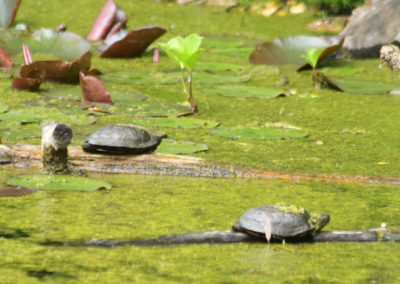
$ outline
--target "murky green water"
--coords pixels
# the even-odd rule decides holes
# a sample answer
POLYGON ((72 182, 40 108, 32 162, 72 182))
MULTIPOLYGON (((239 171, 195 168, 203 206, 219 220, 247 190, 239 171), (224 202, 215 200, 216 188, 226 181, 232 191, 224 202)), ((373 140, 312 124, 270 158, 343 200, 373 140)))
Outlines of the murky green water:
MULTIPOLYGON (((214 179, 156 176, 89 174, 94 178, 110 182, 113 190, 87 193, 40 191, 31 195, 0 199, 0 283, 7 283, 147 283, 267 283, 398 283, 400 279, 400 251, 397 243, 355 243, 280 245, 248 244, 153 247, 84 248, 72 247, 46 247, 38 244, 47 241, 102 239, 144 239, 166 234, 228 229, 245 210, 254 206, 279 202, 295 204, 317 212, 331 214, 330 230, 345 230, 375 228, 385 221, 389 228, 400 229, 399 187, 340 185, 315 182, 300 183, 253 179, 214 179)), ((219 122, 229 126, 263 126, 269 123, 289 123, 305 129, 310 135, 304 139, 275 141, 245 140, 229 140, 208 134, 210 129, 190 129, 154 128, 168 133, 169 138, 207 144, 209 151, 194 155, 213 161, 256 166, 276 170, 382 176, 398 176, 399 133, 400 123, 398 116, 400 99, 386 95, 359 95, 314 89, 308 74, 294 73, 294 66, 273 67, 249 66, 247 57, 256 43, 288 35, 313 34, 305 28, 317 16, 305 15, 266 18, 254 15, 246 15, 244 27, 240 26, 241 15, 237 13, 226 14, 223 9, 191 5, 182 7, 150 0, 115 2, 127 12, 129 29, 147 25, 161 25, 168 28, 168 33, 159 40, 163 42, 174 36, 196 32, 204 36, 205 51, 201 57, 202 61, 236 64, 243 67, 232 71, 218 71, 219 75, 233 78, 250 75, 252 80, 238 85, 276 88, 286 74, 298 95, 274 99, 239 99, 202 92, 209 87, 194 83, 194 94, 201 112, 194 117, 219 122)), ((91 66, 106 72, 128 72, 157 73, 159 81, 132 80, 128 82, 104 81, 108 88, 146 93, 150 99, 178 103, 185 101, 180 84, 165 84, 164 72, 177 72, 173 63, 162 54, 159 65, 152 64, 152 53, 147 53, 140 59, 102 59, 94 55, 91 66)), ((33 29, 44 27, 56 28, 62 22, 72 31, 85 37, 102 5, 102 1, 73 1, 66 8, 63 0, 22 1, 16 22, 25 22, 33 29)), ((32 106, 56 107, 70 114, 82 113, 78 105, 47 99, 49 89, 71 86, 44 83, 41 93, 13 92, 7 84, 0 84, 0 102, 11 107, 32 106)), ((361 72, 350 76, 358 79, 396 82, 396 77, 391 78, 388 70, 378 70, 378 59, 361 61, 345 60, 331 64, 360 68, 361 72)), ((3 144, 21 143, 40 144, 40 126, 0 125, 14 131, 2 136, 3 144)), ((96 124, 87 126, 74 126, 74 145, 80 145, 85 136, 101 126, 119 119, 115 116, 98 116, 96 124)), ((26 174, 25 170, 0 169, 0 182, 18 174, 26 174)), ((13 58, 18 63, 22 63, 22 54, 13 58)), ((34 59, 46 59, 44 54, 34 55, 34 59)))
MULTIPOLYGON (((228 229, 246 209, 261 204, 280 202, 294 203, 311 210, 331 214, 331 222, 326 229, 333 230, 360 229, 378 227, 382 221, 392 228, 400 228, 397 187, 333 185, 315 182, 307 183, 290 183, 273 180, 219 179, 126 175, 90 175, 94 178, 100 178, 113 184, 114 188, 107 192, 102 191, 89 193, 40 192, 26 196, 0 199, 1 214, 0 221, 0 283, 20 283, 44 280, 51 282, 84 283, 99 281, 104 283, 137 282, 229 283, 260 282, 270 281, 279 283, 318 282, 347 283, 362 282, 366 283, 397 282, 400 278, 398 243, 335 243, 270 245, 264 244, 191 245, 159 247, 124 247, 110 248, 45 247, 38 244, 47 241, 84 240, 95 238, 122 239, 143 239, 165 234, 228 229)), ((2 176, 14 175, 15 172, 3 172, 2 176)))

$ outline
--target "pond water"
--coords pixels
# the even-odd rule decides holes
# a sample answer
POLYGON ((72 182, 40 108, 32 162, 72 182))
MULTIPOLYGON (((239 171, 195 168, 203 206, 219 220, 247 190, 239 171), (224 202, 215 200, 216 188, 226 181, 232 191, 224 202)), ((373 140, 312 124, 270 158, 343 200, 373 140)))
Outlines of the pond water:
MULTIPOLYGON (((150 131, 167 133, 169 139, 205 144, 209 151, 191 154, 216 163, 241 165, 281 171, 368 176, 395 177, 399 175, 398 161, 400 133, 399 98, 385 94, 353 93, 314 89, 309 72, 296 73, 294 65, 272 66, 251 66, 247 59, 256 44, 279 37, 304 34, 322 35, 305 29, 307 25, 319 16, 311 13, 268 18, 250 13, 246 16, 242 27, 240 12, 226 13, 223 8, 194 5, 179 6, 167 2, 143 1, 115 1, 128 14, 128 29, 149 25, 161 25, 169 30, 158 42, 164 42, 175 36, 197 33, 203 36, 205 51, 194 74, 194 96, 199 106, 200 113, 190 116, 198 121, 155 120, 160 116, 176 117, 189 111, 179 80, 179 69, 161 52, 159 64, 153 64, 151 51, 136 59, 105 59, 94 53, 91 66, 103 71, 102 79, 116 101, 113 106, 98 106, 103 112, 91 111, 76 101, 80 96, 79 85, 44 83, 40 92, 33 93, 11 90, 7 72, 0 71, 0 135, 4 144, 40 144, 40 125, 43 120, 52 119, 71 124, 74 134, 73 145, 81 145, 86 136, 102 126, 111 123, 125 123, 145 125, 150 131), (239 126, 243 129, 264 129, 271 126, 293 126, 308 134, 305 138, 279 140, 229 139, 212 134, 214 125, 220 123, 226 128, 239 126), (236 87, 237 94, 220 95, 215 89, 228 90, 236 87), (285 97, 271 96, 271 90, 291 94, 285 97), (255 97, 246 97, 246 87, 256 93, 255 97), (280 85, 286 75, 291 85, 280 85), (266 88, 269 92, 264 99, 260 88, 266 88)), ((400 229, 399 188, 395 186, 365 185, 333 184, 318 181, 288 182, 270 179, 228 179, 88 173, 89 177, 111 183, 112 190, 91 192, 63 192, 41 191, 23 197, 0 197, 0 283, 129 283, 133 282, 182 283, 263 283, 269 281, 276 283, 398 283, 400 279, 400 254, 397 243, 391 243, 247 244, 96 248, 43 246, 43 242, 79 241, 93 239, 145 239, 167 234, 230 229, 231 225, 249 208, 263 204, 282 203, 296 204, 312 211, 332 215, 327 230, 349 230, 375 228, 385 221, 390 229, 400 229)), ((80 1, 66 7, 63 0, 22 1, 16 21, 27 23, 31 28, 56 27, 63 22, 71 31, 85 37, 103 4, 97 0, 80 1)), ((356 89, 363 87, 362 82, 400 83, 387 69, 378 69, 379 59, 355 60, 328 61, 323 67, 324 73, 343 79, 358 79, 356 89)), ((0 168, 0 181, 4 186, 7 179, 22 174, 38 173, 39 169, 0 168)), ((33 60, 51 58, 55 55, 33 54, 33 60)), ((17 66, 22 63, 22 53, 12 57, 17 66)))

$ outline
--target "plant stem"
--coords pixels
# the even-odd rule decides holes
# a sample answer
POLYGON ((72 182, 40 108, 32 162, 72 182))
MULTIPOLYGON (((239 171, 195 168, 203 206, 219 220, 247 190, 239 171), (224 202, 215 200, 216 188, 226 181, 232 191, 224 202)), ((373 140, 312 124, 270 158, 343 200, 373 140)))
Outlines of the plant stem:
POLYGON ((182 68, 182 74, 181 81, 183 86, 183 90, 185 95, 188 95, 188 93, 185 82, 184 70, 182 68))
POLYGON ((194 100, 192 93, 192 71, 189 71, 189 79, 188 77, 189 85, 189 100, 192 107, 194 113, 198 113, 198 107, 194 100))

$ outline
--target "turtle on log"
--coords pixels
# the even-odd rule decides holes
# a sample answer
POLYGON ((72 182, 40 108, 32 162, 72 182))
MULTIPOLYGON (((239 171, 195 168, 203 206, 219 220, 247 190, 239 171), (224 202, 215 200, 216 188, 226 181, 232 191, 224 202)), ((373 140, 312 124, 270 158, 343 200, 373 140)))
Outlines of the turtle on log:
POLYGON ((140 154, 152 152, 156 149, 161 142, 161 137, 151 134, 146 130, 142 128, 133 126, 115 124, 111 124, 99 129, 87 138, 82 146, 83 150, 87 152, 114 154, 140 154))

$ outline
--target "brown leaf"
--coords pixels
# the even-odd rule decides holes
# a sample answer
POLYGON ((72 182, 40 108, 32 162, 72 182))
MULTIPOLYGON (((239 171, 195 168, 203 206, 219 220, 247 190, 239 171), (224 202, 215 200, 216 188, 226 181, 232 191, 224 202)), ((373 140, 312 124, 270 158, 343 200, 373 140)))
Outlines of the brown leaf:
POLYGON ((81 89, 82 89, 83 101, 92 102, 106 103, 111 104, 113 103, 111 99, 110 95, 103 83, 97 78, 93 76, 85 76, 82 72, 79 74, 81 89))
POLYGON ((13 78, 12 81, 12 88, 20 90, 34 91, 38 91, 41 84, 41 83, 40 79, 36 78, 13 78))
POLYGON ((3 67, 7 69, 11 69, 12 67, 12 61, 9 55, 0 47, 0 67, 3 67))
POLYGON ((137 57, 141 55, 147 48, 150 44, 165 33, 166 29, 162 27, 156 26, 146 26, 130 31, 121 31, 117 33, 105 40, 104 44, 99 47, 101 53, 101 57, 137 57))
POLYGON ((335 90, 343 92, 343 89, 339 87, 336 83, 331 80, 326 76, 318 72, 314 72, 316 73, 313 73, 312 78, 315 84, 321 87, 327 87, 332 89, 335 90))
POLYGON ((37 78, 42 80, 59 82, 66 83, 77 83, 79 80, 79 72, 82 70, 89 70, 90 68, 91 54, 89 50, 79 58, 71 62, 67 62, 60 60, 35 61, 31 64, 23 66, 20 71, 20 76, 24 78, 37 78))
POLYGON ((117 7, 113 0, 108 0, 97 17, 89 33, 86 38, 89 40, 101 40, 105 38, 108 32, 111 28, 113 25, 114 21, 116 17, 117 7))

